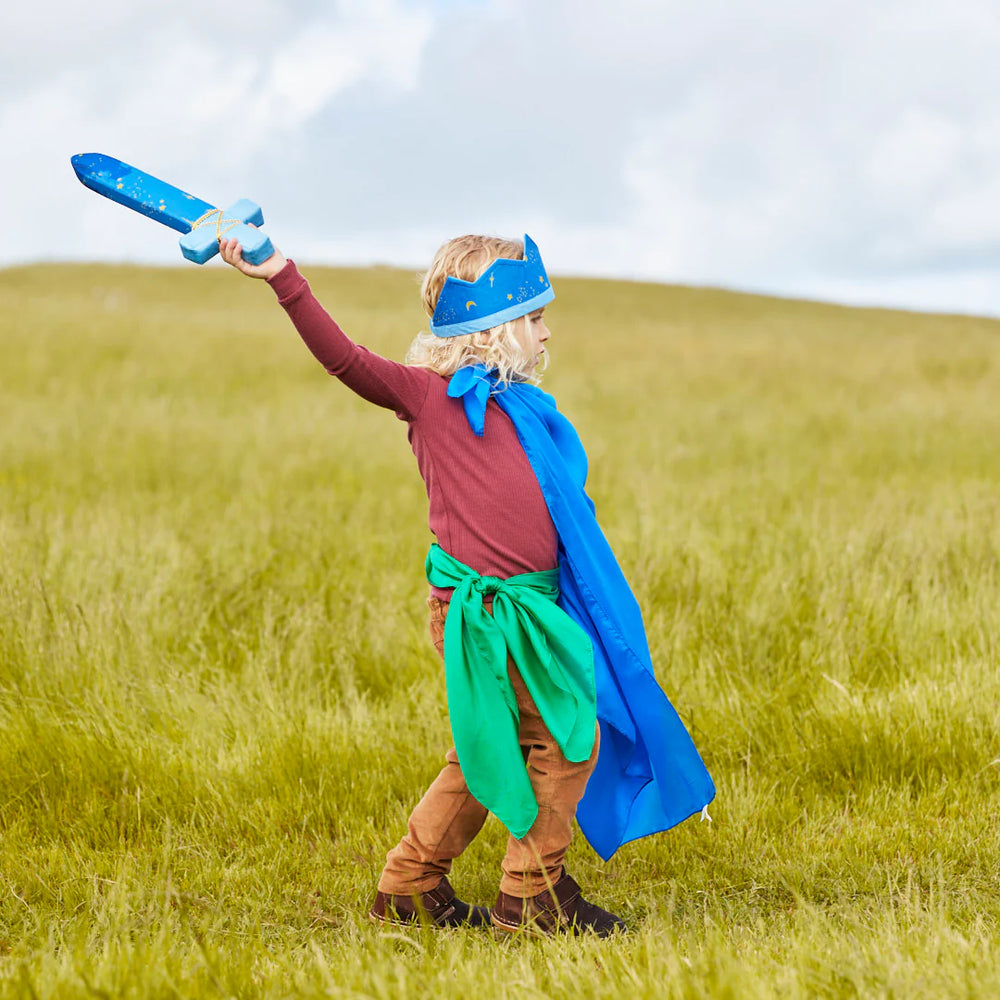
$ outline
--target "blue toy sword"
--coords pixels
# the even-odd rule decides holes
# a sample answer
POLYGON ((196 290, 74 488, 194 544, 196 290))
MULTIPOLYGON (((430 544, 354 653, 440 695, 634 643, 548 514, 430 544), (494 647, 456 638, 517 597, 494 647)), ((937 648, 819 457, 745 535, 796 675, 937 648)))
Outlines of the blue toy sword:
POLYGON ((186 259, 203 264, 218 252, 219 238, 236 238, 242 246, 244 259, 253 264, 260 264, 272 256, 274 249, 268 237, 254 226, 263 225, 263 215, 259 206, 246 199, 241 199, 224 211, 115 158, 97 153, 82 153, 72 157, 72 165, 80 181, 91 190, 184 234, 179 241, 182 253, 186 259))

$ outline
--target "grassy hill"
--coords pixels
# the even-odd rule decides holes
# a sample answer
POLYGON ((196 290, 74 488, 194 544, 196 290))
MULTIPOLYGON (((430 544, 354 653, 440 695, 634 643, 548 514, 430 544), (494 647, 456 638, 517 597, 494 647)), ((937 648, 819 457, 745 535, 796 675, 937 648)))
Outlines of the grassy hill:
MULTIPOLYGON (((51 265, 0 271, 0 997, 321 996, 647 997, 974 996, 1000 991, 1000 846, 997 721, 1000 698, 1000 322, 847 308, 701 289, 562 279, 549 312, 551 366, 544 382, 579 429, 591 456, 590 495, 644 610, 659 678, 692 732, 719 787, 711 824, 696 821, 626 847, 604 865, 578 836, 568 864, 591 898, 620 913, 634 929, 624 940, 498 940, 478 933, 379 933, 364 918, 383 859, 449 744, 442 670, 425 633, 426 499, 400 421, 354 397, 315 364, 266 287, 224 270, 51 265)), ((413 273, 304 268, 320 298, 356 340, 397 359, 424 323, 413 273)), ((493 900, 505 831, 491 820, 452 879, 467 900, 493 900)))

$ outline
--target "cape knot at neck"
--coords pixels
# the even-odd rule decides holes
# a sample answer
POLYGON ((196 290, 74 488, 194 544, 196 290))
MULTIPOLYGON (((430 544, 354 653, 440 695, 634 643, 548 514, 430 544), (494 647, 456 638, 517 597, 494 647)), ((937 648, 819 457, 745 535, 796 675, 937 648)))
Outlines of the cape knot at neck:
POLYGON ((459 369, 450 379, 447 391, 449 398, 461 399, 469 425, 476 436, 482 437, 484 432, 485 412, 490 396, 496 390, 496 378, 494 371, 481 364, 472 364, 459 369))
POLYGON ((482 575, 474 584, 475 589, 483 596, 489 596, 497 594, 504 589, 504 580, 495 576, 482 575))

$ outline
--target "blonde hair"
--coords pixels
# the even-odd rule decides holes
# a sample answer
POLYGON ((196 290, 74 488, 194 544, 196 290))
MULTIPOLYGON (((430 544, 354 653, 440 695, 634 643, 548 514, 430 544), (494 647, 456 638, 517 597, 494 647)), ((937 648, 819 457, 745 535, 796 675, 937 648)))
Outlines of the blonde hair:
MULTIPOLYGON (((537 382, 547 360, 547 352, 536 370, 533 356, 526 348, 528 316, 522 316, 481 332, 442 338, 428 332, 420 332, 410 346, 405 359, 406 365, 427 368, 447 378, 466 365, 480 363, 497 370, 499 382, 524 381, 537 382)), ((450 240, 440 247, 422 280, 421 299, 428 317, 432 317, 447 276, 469 281, 476 281, 496 258, 524 259, 524 244, 520 241, 489 236, 465 235, 450 240)))

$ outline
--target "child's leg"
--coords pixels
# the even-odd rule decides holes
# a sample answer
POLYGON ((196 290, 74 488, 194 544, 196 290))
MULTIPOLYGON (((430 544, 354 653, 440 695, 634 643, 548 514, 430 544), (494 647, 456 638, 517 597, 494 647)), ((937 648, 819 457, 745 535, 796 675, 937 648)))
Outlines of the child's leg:
POLYGON ((431 890, 451 871, 452 859, 461 854, 478 833, 486 819, 487 811, 468 791, 453 748, 446 756, 447 763, 409 817, 407 835, 387 854, 387 862, 378 884, 379 891, 395 895, 415 895, 431 890))
POLYGON ((522 840, 509 838, 507 851, 502 864, 501 893, 522 898, 531 898, 549 889, 561 876, 564 857, 572 838, 572 823, 578 805, 597 760, 600 733, 598 725, 592 754, 587 761, 573 763, 565 758, 543 721, 517 670, 509 664, 509 672, 516 694, 520 718, 519 737, 539 811, 535 822, 522 840))
POLYGON ((542 721, 520 678, 513 668, 509 669, 516 692, 521 721, 519 735, 539 809, 536 821, 522 840, 509 839, 497 903, 489 913, 493 927, 505 932, 516 932, 529 927, 535 932, 549 934, 559 931, 588 932, 603 937, 625 930, 625 924, 620 918, 585 899, 576 883, 563 868, 563 860, 571 839, 571 824, 589 778, 596 764, 599 747, 599 727, 595 733, 595 744, 588 760, 577 764, 566 760, 542 721))
MULTIPOLYGON (((387 862, 378 884, 378 891, 395 895, 415 895, 431 890, 450 872, 453 859, 461 854, 478 833, 486 819, 487 811, 469 792, 460 768, 455 750, 451 749, 446 755, 447 765, 439 774, 409 817, 407 835, 387 854, 387 862)), ((443 632, 447 606, 434 597, 429 598, 431 638, 439 654, 443 655, 443 632)))

